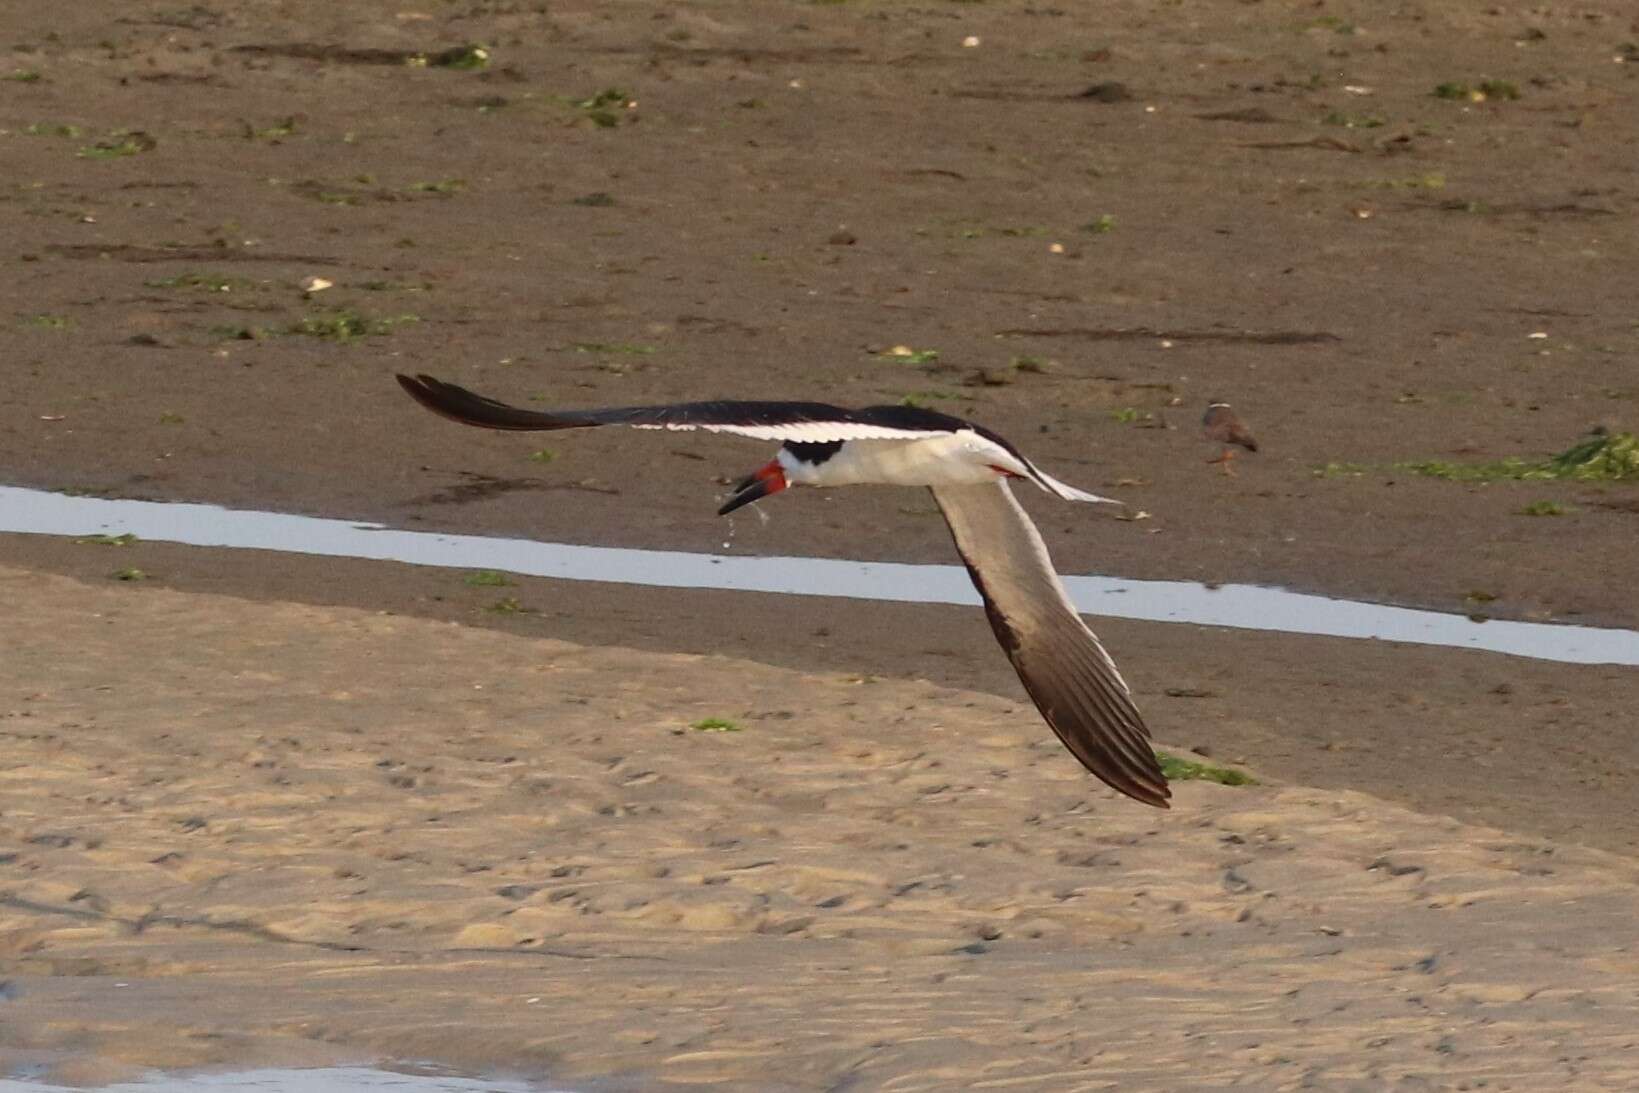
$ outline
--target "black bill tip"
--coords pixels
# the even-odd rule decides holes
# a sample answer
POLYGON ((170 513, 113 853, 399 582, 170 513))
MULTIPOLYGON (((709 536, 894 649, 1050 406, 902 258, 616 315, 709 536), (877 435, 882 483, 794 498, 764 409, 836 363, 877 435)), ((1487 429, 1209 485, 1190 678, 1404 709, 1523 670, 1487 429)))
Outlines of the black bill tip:
POLYGON ((724 516, 743 506, 758 500, 772 492, 768 481, 753 475, 741 481, 735 488, 735 492, 718 510, 717 515, 724 516))

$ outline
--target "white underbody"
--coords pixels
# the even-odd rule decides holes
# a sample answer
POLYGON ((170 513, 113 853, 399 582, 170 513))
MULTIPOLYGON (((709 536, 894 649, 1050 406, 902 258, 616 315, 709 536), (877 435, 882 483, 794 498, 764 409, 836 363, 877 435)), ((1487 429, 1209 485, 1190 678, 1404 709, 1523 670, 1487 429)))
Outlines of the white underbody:
POLYGON ((943 433, 919 440, 849 440, 831 457, 818 465, 803 462, 782 448, 778 457, 789 483, 825 487, 870 483, 922 486, 990 483, 1003 475, 991 467, 991 463, 1025 474, 1016 459, 999 446, 973 432, 943 433))
POLYGON ((1055 480, 993 441, 973 431, 963 430, 914 440, 858 439, 846 441, 841 449, 825 461, 814 465, 799 459, 784 448, 776 455, 788 484, 827 487, 861 484, 887 484, 931 487, 986 484, 1011 476, 1031 479, 1047 491, 1068 500, 1108 501, 1055 480))

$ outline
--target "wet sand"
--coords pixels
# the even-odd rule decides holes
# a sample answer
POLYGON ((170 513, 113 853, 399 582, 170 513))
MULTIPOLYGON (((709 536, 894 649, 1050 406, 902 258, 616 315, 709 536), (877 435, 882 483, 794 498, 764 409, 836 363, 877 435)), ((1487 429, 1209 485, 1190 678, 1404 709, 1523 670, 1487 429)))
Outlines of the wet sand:
POLYGON ((406 616, 78 582, 21 569, 0 576, 17 625, 8 631, 0 949, 9 983, 0 1062, 60 1061, 60 1077, 109 1078, 127 1069, 399 1056, 652 1089, 655 1082, 747 1089, 1134 1088, 1301 1084, 1623 1088, 1635 1081, 1633 973, 1639 968, 1634 859, 1403 809, 1354 791, 1183 783, 1168 814, 1120 801, 1082 773, 1019 702, 935 684, 783 669, 731 659, 580 645, 406 616), (734 721, 739 732, 693 730, 706 717, 734 721))
MULTIPOLYGON (((1636 429, 1631 287, 1639 278, 1629 107, 1639 66, 1614 62, 1635 34, 1625 0, 1525 13, 1473 1, 1345 15, 1215 0, 1163 18, 1149 2, 1102 4, 1095 18, 1068 5, 597 4, 417 6, 291 1, 278 11, 204 4, 146 13, 107 3, 66 4, 3 32, 16 72, 0 109, 0 146, 16 185, 0 201, 8 397, 0 408, 0 464, 13 484, 220 503, 599 544, 712 550, 724 535, 713 497, 768 457, 757 443, 597 434, 545 439, 477 435, 422 414, 391 382, 392 371, 428 371, 507 399, 586 406, 726 397, 805 398, 854 405, 915 400, 995 427, 1059 477, 1128 500, 1150 520, 1096 528, 1062 506, 1047 521, 1060 562, 1070 571, 1259 584, 1494 615, 1639 625, 1639 590, 1619 569, 1639 520, 1631 486, 1593 482, 1450 482, 1416 476, 1402 463, 1538 458, 1566 449, 1594 425, 1636 429), (1234 480, 1215 473, 1195 424, 1212 398, 1235 402, 1264 444, 1234 480), (482 71, 384 62, 383 50, 438 52, 470 41, 492 49, 482 71), (1435 88, 1494 81, 1520 97, 1440 99, 1435 88), (1557 518, 1519 515, 1539 501, 1567 509, 1557 518)), ((949 559, 948 535, 927 503, 890 491, 859 491, 820 516, 775 524, 761 551, 919 561, 949 559)))

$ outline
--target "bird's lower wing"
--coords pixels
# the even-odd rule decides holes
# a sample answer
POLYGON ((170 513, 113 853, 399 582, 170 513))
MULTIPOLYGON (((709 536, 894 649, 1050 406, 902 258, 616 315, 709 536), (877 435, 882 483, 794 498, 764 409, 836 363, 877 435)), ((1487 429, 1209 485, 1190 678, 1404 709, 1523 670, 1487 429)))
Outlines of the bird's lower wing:
POLYGON ((442 416, 469 425, 502 430, 540 431, 620 425, 638 428, 722 432, 765 440, 808 442, 825 442, 858 439, 919 439, 944 430, 930 427, 907 428, 865 419, 869 414, 817 403, 794 402, 719 401, 584 410, 540 411, 511 406, 424 374, 412 377, 398 374, 397 381, 422 406, 442 416))
POLYGON ((1004 482, 981 485, 932 487, 932 492, 949 525, 957 547, 984 602, 991 626, 1040 712, 1064 744, 1087 769, 1115 789, 1143 803, 1165 808, 1170 794, 1151 745, 1148 732, 1113 661, 1071 605, 1038 532, 1004 482))

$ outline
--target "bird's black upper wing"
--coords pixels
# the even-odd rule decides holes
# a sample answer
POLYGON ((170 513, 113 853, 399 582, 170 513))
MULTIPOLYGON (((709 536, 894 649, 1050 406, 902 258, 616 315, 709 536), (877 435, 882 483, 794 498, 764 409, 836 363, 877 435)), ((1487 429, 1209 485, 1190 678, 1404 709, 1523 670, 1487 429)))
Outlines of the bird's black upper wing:
POLYGON ((514 407, 424 374, 413 377, 397 375, 403 389, 429 410, 461 423, 494 429, 539 431, 619 425, 639 428, 722 432, 762 439, 811 443, 860 439, 913 439, 973 427, 957 418, 918 408, 892 406, 850 410, 821 403, 765 401, 716 401, 580 410, 542 411, 514 407))

